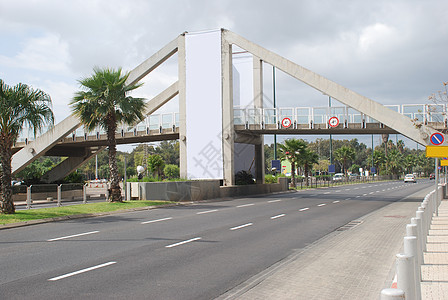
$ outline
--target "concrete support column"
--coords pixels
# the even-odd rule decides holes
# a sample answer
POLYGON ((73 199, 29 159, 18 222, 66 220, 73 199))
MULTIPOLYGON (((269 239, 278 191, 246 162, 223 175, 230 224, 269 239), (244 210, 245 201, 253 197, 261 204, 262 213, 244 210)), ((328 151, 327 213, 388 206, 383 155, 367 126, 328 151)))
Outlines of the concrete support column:
MULTIPOLYGON (((263 74, 262 61, 260 58, 253 56, 253 82, 254 108, 263 108, 263 74)), ((258 184, 264 183, 265 171, 264 146, 264 136, 260 136, 261 144, 255 144, 255 167, 256 171, 255 178, 258 184)))
POLYGON ((224 184, 228 186, 235 184, 234 163, 234 138, 235 136, 234 127, 233 96, 232 61, 232 46, 228 43, 223 34, 222 37, 222 107, 222 136, 223 152, 224 184))
POLYGON ((178 83, 179 95, 178 93, 179 103, 179 143, 180 165, 180 178, 188 178, 187 169, 187 151, 186 128, 186 67, 185 44, 185 35, 183 34, 178 37, 178 76, 179 78, 178 83))

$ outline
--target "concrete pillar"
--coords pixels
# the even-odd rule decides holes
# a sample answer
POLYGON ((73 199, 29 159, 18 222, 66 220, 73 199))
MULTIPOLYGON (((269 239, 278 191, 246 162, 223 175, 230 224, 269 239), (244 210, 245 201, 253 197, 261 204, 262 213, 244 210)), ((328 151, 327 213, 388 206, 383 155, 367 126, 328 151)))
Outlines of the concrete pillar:
POLYGON ((233 106, 233 90, 232 69, 233 71, 232 62, 232 45, 228 43, 226 39, 222 36, 222 110, 222 135, 223 151, 224 185, 235 185, 234 162, 234 139, 235 135, 233 117, 234 119, 233 106))
MULTIPOLYGON (((253 56, 253 77, 254 93, 253 91, 254 99, 254 108, 263 108, 263 74, 262 61, 260 58, 253 56)), ((264 183, 265 170, 264 147, 264 137, 261 135, 260 140, 261 144, 255 144, 255 167, 256 171, 255 178, 258 184, 264 183)))
POLYGON ((184 33, 178 37, 178 86, 179 92, 178 96, 179 102, 179 143, 180 165, 180 178, 188 178, 187 173, 187 151, 186 128, 186 76, 185 37, 184 33))

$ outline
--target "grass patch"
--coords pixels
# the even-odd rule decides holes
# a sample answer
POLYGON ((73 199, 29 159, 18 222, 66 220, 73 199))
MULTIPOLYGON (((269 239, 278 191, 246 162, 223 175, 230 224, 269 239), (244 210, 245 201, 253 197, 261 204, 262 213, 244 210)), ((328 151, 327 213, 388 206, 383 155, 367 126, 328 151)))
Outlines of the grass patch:
POLYGON ((120 210, 167 204, 174 203, 169 201, 158 201, 143 200, 139 201, 126 201, 122 203, 111 203, 107 202, 83 204, 59 207, 24 210, 17 210, 15 214, 0 214, 0 225, 15 223, 33 220, 52 218, 74 215, 110 212, 120 210))

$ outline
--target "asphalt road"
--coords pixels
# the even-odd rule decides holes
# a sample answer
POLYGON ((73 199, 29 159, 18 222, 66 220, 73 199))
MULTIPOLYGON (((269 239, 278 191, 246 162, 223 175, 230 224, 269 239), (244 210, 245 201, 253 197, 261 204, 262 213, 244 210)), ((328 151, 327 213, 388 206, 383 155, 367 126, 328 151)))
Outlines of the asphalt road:
POLYGON ((213 299, 290 255, 293 250, 303 248, 353 220, 395 201, 412 201, 405 196, 434 184, 427 179, 414 184, 405 184, 401 181, 351 185, 281 194, 150 210, 93 218, 43 224, 0 231, 0 299, 158 299, 213 299))

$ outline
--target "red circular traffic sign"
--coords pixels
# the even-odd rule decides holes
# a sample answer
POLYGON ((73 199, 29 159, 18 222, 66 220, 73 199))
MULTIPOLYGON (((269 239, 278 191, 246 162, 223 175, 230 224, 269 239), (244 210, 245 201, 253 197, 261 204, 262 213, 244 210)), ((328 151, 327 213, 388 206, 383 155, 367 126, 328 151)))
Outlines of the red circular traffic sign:
POLYGON ((430 138, 430 140, 432 144, 438 146, 436 145, 441 145, 444 141, 444 135, 441 133, 437 133, 439 132, 432 134, 430 138))
POLYGON ((339 124, 339 119, 336 117, 331 117, 329 120, 329 126, 332 127, 337 127, 339 124))
POLYGON ((282 125, 284 128, 288 128, 290 127, 292 123, 290 118, 283 118, 282 121, 282 125))

